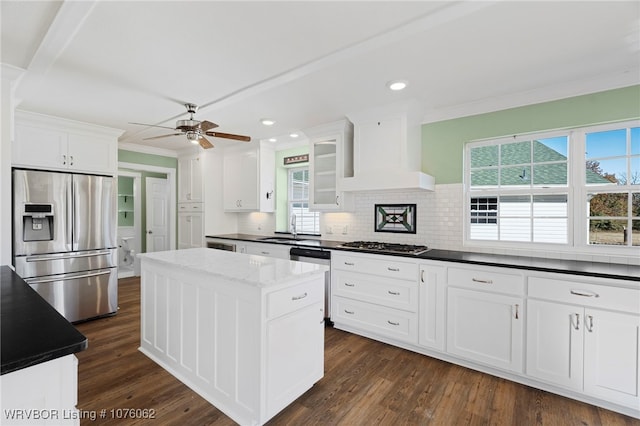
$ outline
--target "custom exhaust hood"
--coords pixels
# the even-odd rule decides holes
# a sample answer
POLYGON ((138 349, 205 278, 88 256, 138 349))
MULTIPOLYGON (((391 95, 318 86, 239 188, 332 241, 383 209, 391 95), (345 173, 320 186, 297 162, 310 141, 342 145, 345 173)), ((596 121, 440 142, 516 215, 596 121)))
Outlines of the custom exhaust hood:
POLYGON ((435 181, 433 177, 421 171, 422 154, 421 145, 421 127, 422 109, 416 101, 408 101, 346 115, 354 125, 354 176, 341 179, 339 183, 340 190, 346 192, 385 190, 434 190, 435 181))

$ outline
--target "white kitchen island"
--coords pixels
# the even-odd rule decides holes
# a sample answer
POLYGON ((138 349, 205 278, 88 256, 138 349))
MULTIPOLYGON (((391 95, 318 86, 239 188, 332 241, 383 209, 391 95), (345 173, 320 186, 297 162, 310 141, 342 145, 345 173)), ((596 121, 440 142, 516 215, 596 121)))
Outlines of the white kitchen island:
POLYGON ((232 419, 242 425, 263 424, 309 389, 324 376, 324 275, 326 266, 204 248, 189 249, 141 254, 141 351, 232 419))

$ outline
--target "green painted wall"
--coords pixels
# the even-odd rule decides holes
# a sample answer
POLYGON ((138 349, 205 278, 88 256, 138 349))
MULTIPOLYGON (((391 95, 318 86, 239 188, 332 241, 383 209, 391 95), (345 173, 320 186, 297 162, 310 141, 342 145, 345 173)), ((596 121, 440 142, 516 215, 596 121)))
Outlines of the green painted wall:
POLYGON ((437 184, 458 183, 463 182, 463 153, 465 143, 472 140, 549 130, 575 127, 640 118, 640 85, 629 87, 505 110, 426 124, 422 125, 422 170, 434 176, 437 184))
MULTIPOLYGON (((140 153, 131 151, 122 150, 118 150, 118 161, 123 162, 154 166, 177 169, 178 162, 177 158, 157 155, 140 153)), ((146 228, 146 177, 154 177, 166 179, 168 175, 161 173, 150 172, 136 169, 125 169, 141 173, 141 186, 140 190, 141 198, 141 236, 141 252, 146 252, 146 236, 145 232, 146 228)), ((177 232, 177 222, 176 224, 176 234, 177 232)))
POLYGON ((276 231, 280 231, 287 232, 289 220, 288 216, 288 169, 308 165, 308 163, 302 163, 285 166, 283 159, 286 157, 305 154, 309 154, 309 149, 308 145, 302 146, 276 152, 276 214, 276 231))

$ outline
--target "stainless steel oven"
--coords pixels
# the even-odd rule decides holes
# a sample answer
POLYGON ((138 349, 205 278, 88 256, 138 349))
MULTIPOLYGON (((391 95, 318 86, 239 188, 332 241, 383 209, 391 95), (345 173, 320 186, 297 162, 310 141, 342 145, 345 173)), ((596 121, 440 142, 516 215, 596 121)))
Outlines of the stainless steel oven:
MULTIPOLYGON (((330 269, 331 260, 331 251, 318 248, 311 248, 293 247, 290 251, 290 260, 318 264, 328 266, 330 269)), ((325 302, 324 306, 325 324, 330 326, 334 323, 331 322, 330 302, 331 292, 331 275, 330 270, 325 272, 325 302)))

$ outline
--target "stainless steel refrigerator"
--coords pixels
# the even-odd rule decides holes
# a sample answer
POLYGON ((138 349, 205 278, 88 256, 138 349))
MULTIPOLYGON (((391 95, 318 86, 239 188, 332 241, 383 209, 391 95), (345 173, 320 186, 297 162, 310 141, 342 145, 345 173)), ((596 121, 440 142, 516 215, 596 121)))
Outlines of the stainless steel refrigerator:
POLYGON ((113 177, 69 173, 13 169, 13 260, 16 271, 22 278, 70 322, 78 322, 115 313, 117 309, 117 276, 116 209, 117 203, 116 182, 113 177))

